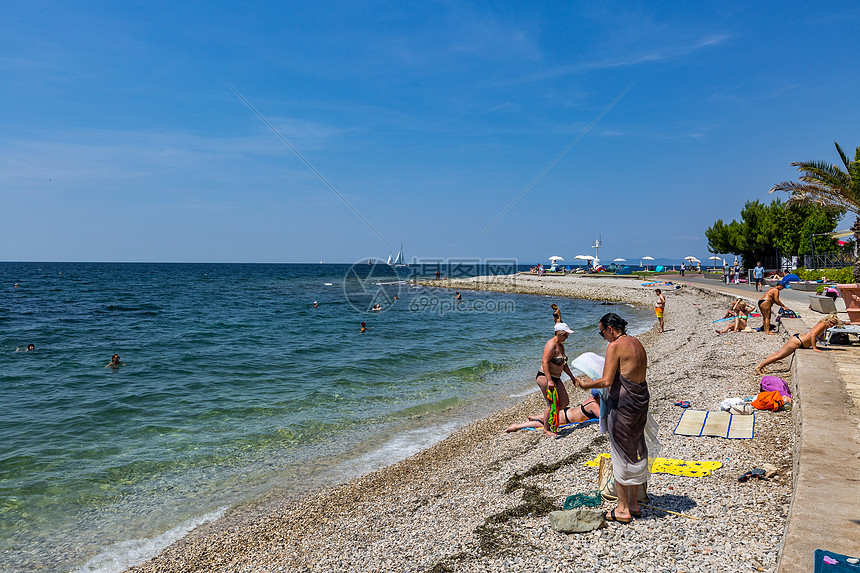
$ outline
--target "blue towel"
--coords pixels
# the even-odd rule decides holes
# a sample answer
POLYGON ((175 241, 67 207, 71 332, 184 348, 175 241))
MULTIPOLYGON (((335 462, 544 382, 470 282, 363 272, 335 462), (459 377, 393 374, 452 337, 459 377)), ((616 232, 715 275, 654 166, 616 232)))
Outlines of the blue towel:
POLYGON ((847 562, 848 556, 820 549, 816 549, 814 553, 814 573, 860 573, 860 564, 851 564, 847 562), (834 563, 825 561, 825 556, 830 561, 837 561, 834 563))

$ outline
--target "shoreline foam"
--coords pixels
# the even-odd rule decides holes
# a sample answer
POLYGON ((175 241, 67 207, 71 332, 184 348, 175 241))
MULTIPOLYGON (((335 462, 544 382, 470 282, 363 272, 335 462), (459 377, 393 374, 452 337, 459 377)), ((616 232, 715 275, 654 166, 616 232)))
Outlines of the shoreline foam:
MULTIPOLYGON (((581 464, 609 447, 593 427, 577 428, 558 441, 542 438, 535 432, 501 433, 508 424, 543 409, 538 394, 476 422, 407 459, 331 489, 297 500, 271 500, 197 529, 136 571, 214 570, 367 571, 388 569, 402 571, 514 571, 631 568, 635 562, 644 570, 756 570, 775 570, 791 492, 791 419, 789 413, 758 413, 755 440, 723 440, 712 438, 684 438, 670 434, 681 411, 671 404, 682 398, 703 409, 716 409, 722 397, 754 394, 759 383, 750 366, 782 343, 780 338, 744 334, 716 337, 709 322, 726 307, 727 298, 691 286, 668 292, 667 333, 649 332, 640 337, 648 348, 652 411, 660 422, 664 457, 721 461, 724 467, 703 479, 654 474, 649 490, 653 504, 700 518, 695 520, 648 510, 630 526, 615 525, 587 534, 568 536, 551 531, 544 513, 559 508, 567 495, 593 489, 597 472, 581 464), (735 476, 764 463, 775 464, 781 471, 773 481, 738 483, 735 476)), ((611 284, 575 277, 534 277, 523 284, 529 294, 545 294, 649 304, 654 291, 629 281, 611 284)), ((444 287, 466 289, 459 281, 448 281, 444 287)), ((501 285, 512 292, 522 292, 517 285, 501 285)), ((571 401, 582 398, 575 390, 571 401)))

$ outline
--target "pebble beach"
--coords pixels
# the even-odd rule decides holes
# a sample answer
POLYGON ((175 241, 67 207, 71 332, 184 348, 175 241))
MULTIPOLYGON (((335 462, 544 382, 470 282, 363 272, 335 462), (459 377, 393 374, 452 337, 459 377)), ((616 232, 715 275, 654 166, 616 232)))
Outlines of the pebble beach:
MULTIPOLYGON (((696 410, 718 410, 722 399, 757 395, 760 381, 752 366, 784 344, 783 335, 769 336, 753 332, 716 335, 711 321, 723 316, 732 299, 682 282, 681 288, 662 287, 667 300, 665 333, 653 329, 639 337, 648 351, 651 412, 660 426, 661 458, 720 462, 722 466, 703 478, 654 473, 649 483, 649 505, 675 513, 643 507, 643 515, 629 524, 610 523, 604 528, 581 534, 562 534, 549 527, 548 513, 561 509, 566 496, 596 490, 598 469, 584 464, 609 450, 608 440, 593 423, 565 429, 556 441, 535 431, 503 432, 506 427, 544 409, 538 390, 518 404, 467 425, 435 445, 400 462, 338 486, 298 498, 280 499, 275 495, 235 509, 221 519, 197 529, 133 572, 199 571, 405 571, 413 572, 529 571, 704 571, 775 571, 791 499, 793 432, 791 412, 755 412, 755 438, 748 440, 678 436, 672 433, 683 411, 674 402, 688 400, 696 410), (738 482, 738 475, 769 463, 777 472, 769 479, 738 482)), ((565 314, 564 297, 623 302, 648 307, 654 301, 653 289, 633 279, 516 276, 425 283, 460 290, 483 289, 551 296, 565 314)), ((787 362, 773 365, 770 372, 792 383, 787 362)), ((578 403, 586 394, 569 386, 572 404, 578 403)), ((572 358, 580 353, 568 344, 567 355, 572 358)), ((761 319, 752 319, 750 326, 758 328, 761 319)), ((553 320, 547 309, 548 334, 553 320)))

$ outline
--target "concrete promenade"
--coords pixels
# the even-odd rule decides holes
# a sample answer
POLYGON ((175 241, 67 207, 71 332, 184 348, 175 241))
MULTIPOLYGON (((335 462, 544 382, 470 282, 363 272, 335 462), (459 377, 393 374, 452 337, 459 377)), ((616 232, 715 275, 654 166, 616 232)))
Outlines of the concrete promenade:
MULTIPOLYGON (((823 347, 823 354, 807 350, 796 351, 793 363, 793 373, 795 402, 792 411, 796 436, 794 447, 794 492, 778 567, 778 573, 809 572, 813 570, 813 553, 815 549, 824 549, 852 556, 860 556, 860 423, 860 345, 823 347)), ((790 308, 800 314, 803 318, 782 321, 789 335, 804 332, 813 326, 823 315, 809 309, 808 293, 786 289, 780 293, 780 299, 790 308)), ((687 283, 751 300, 754 304, 761 296, 752 285, 729 285, 694 274, 683 277, 665 277, 674 282, 687 283)), ((840 318, 847 321, 844 304, 840 298, 837 302, 840 318)))

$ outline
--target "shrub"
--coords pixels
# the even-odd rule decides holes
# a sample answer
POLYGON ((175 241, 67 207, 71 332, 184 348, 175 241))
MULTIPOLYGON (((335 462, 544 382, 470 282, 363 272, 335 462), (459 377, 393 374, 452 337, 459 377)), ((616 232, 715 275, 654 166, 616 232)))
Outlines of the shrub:
POLYGON ((840 284, 846 284, 854 282, 852 267, 846 267, 839 269, 832 269, 810 270, 798 268, 795 272, 802 280, 818 280, 825 277, 828 281, 834 281, 840 284))

